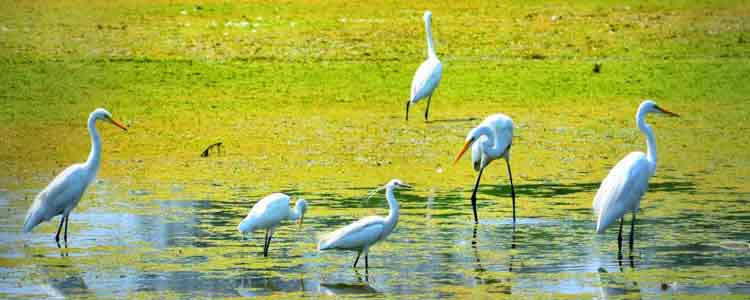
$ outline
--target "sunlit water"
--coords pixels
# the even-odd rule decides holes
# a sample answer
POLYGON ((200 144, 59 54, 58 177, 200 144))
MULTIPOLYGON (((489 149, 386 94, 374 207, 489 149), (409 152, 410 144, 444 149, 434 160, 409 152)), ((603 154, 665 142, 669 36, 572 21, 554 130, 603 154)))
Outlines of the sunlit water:
MULTIPOLYGON (((479 192, 479 226, 472 223, 469 199, 473 176, 464 160, 459 173, 447 165, 453 153, 419 148, 414 152, 424 157, 445 156, 444 162, 423 168, 435 170, 425 177, 402 166, 394 176, 415 185, 415 190, 396 192, 402 210, 397 228, 386 241, 370 249, 369 272, 352 268, 355 252, 317 252, 317 241, 327 232, 370 214, 388 214, 382 193, 366 201, 367 194, 377 186, 360 186, 361 170, 344 168, 338 177, 322 182, 307 182, 301 190, 286 182, 282 191, 309 199, 311 206, 301 231, 291 223, 278 229, 270 246, 270 258, 262 258, 262 232, 245 239, 236 231, 236 225, 256 200, 275 190, 225 177, 210 181, 189 181, 183 173, 171 182, 161 179, 100 176, 88 191, 82 205, 71 215, 69 249, 57 249, 53 237, 59 218, 40 226, 31 235, 20 235, 20 225, 33 197, 51 177, 49 170, 39 170, 29 184, 17 184, 13 176, 5 175, 0 181, 15 188, 0 190, 0 207, 4 216, 0 222, 0 295, 4 298, 51 298, 62 296, 109 298, 188 298, 194 295, 213 297, 278 296, 285 298, 332 295, 380 298, 550 297, 659 299, 696 295, 743 298, 750 296, 748 225, 747 157, 736 157, 737 151, 713 153, 713 160, 726 162, 736 158, 737 164, 723 164, 723 171, 714 171, 705 158, 699 159, 661 144, 662 161, 639 213, 634 250, 617 250, 615 227, 602 236, 593 234, 593 215, 589 207, 603 174, 627 151, 645 148, 636 129, 611 129, 621 125, 631 125, 630 109, 624 112, 622 123, 602 127, 592 126, 577 130, 550 125, 551 131, 521 120, 516 134, 520 141, 513 150, 518 212, 517 225, 512 225, 506 173, 502 161, 492 164, 479 192), (549 160, 542 159, 578 137, 590 139, 571 154, 549 160), (608 155, 592 155, 587 152, 618 140, 632 142, 608 155), (722 181, 707 180, 723 176, 715 172, 735 175, 722 181), (547 137, 546 145, 532 143, 535 137, 547 137), (569 175, 552 181, 545 173, 569 175), (578 171, 556 173, 558 168, 578 171)), ((226 168, 245 165, 242 154, 190 160, 192 165, 226 168)), ((467 119, 449 123, 451 130, 441 135, 456 151, 467 128, 478 120, 467 119)), ((689 144, 694 139, 687 128, 661 135, 659 141, 676 140, 689 144)), ((670 127, 679 127, 675 121, 659 120, 658 137, 670 127)), ((413 125, 426 136, 442 123, 413 125)), ((376 133, 379 138, 398 140, 398 130, 376 133)), ((320 135, 332 134, 336 129, 322 124, 317 124, 320 135)), ((379 148, 378 141, 365 141, 361 148, 379 148)), ((111 163, 136 168, 142 161, 111 163)), ((732 139, 716 131, 705 138, 732 139)))

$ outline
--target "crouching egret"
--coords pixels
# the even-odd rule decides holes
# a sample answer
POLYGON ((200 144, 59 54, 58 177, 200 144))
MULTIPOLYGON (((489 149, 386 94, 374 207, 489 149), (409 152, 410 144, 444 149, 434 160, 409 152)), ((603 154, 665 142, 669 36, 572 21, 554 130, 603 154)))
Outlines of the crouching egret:
POLYGON ((98 120, 106 121, 126 131, 126 127, 114 120, 109 112, 102 108, 98 108, 89 115, 87 125, 91 140, 91 149, 87 160, 82 164, 75 164, 70 166, 54 178, 52 182, 37 195, 26 215, 23 227, 23 233, 30 233, 35 226, 58 215, 62 215, 55 238, 58 247, 60 247, 59 239, 63 224, 65 225, 64 236, 65 247, 67 248, 68 226, 69 216, 71 212, 77 205, 89 184, 93 181, 100 166, 101 156, 101 140, 95 125, 98 120))
POLYGON ((639 152, 633 152, 629 154, 615 165, 601 184, 593 202, 593 207, 597 217, 597 226, 595 231, 599 234, 604 233, 607 227, 616 220, 620 218, 620 225, 618 237, 618 249, 622 244, 622 228, 624 220, 624 216, 628 211, 632 211, 630 239, 630 248, 633 249, 634 231, 634 225, 636 217, 636 211, 640 205, 640 200, 647 190, 650 177, 654 174, 656 167, 657 153, 655 137, 651 127, 645 121, 646 115, 650 113, 660 113, 675 116, 679 115, 661 108, 654 101, 646 100, 641 103, 636 114, 636 125, 646 137, 647 153, 639 152))
POLYGON ((424 116, 426 122, 427 121, 432 94, 439 84, 442 76, 442 64, 436 54, 431 32, 431 21, 432 13, 426 10, 423 17, 425 25, 427 43, 428 57, 418 68, 413 78, 411 86, 411 94, 410 98, 406 103, 406 119, 408 122, 409 108, 411 104, 416 103, 422 99, 427 98, 427 105, 424 116))
POLYGON ((394 190, 398 188, 410 188, 410 186, 394 178, 384 186, 389 206, 389 213, 387 217, 374 216, 366 217, 331 233, 323 240, 319 244, 319 251, 335 249, 346 250, 353 250, 358 252, 353 266, 355 269, 360 257, 364 252, 366 272, 368 268, 368 253, 371 246, 385 239, 393 230, 397 223, 399 215, 399 210, 398 203, 394 195, 394 190))
POLYGON ((252 232, 257 229, 266 229, 263 253, 264 257, 268 257, 268 251, 272 237, 276 228, 282 221, 287 219, 296 220, 301 228, 308 205, 307 201, 302 198, 298 199, 293 210, 289 208, 290 198, 288 195, 281 193, 274 193, 265 197, 255 204, 247 215, 240 223, 237 228, 243 235, 248 232, 252 232))
POLYGON ((475 223, 478 223, 476 203, 476 195, 483 171, 489 164, 492 161, 502 157, 506 160, 508 174, 510 181, 513 215, 513 225, 516 221, 515 206, 515 195, 510 164, 509 160, 513 134, 513 122, 508 116, 499 113, 491 115, 484 120, 476 127, 470 130, 465 139, 465 142, 460 151, 453 161, 455 165, 471 145, 472 148, 471 159, 475 171, 479 172, 476 181, 472 194, 471 199, 475 223))

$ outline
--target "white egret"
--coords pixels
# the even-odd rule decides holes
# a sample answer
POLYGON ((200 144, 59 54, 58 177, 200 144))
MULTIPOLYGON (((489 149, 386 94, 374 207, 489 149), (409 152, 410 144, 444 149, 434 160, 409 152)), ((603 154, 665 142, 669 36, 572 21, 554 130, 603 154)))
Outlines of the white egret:
POLYGON ((288 195, 281 193, 273 193, 263 198, 254 205, 248 214, 240 223, 237 228, 242 233, 252 232, 257 229, 266 229, 263 253, 267 258, 271 239, 277 226, 279 226, 282 221, 287 219, 296 220, 301 228, 308 205, 307 201, 301 198, 298 199, 293 210, 289 207, 290 199, 288 195))
POLYGON ((513 122, 508 116, 499 113, 491 115, 484 120, 476 127, 470 130, 466 137, 464 145, 454 160, 454 165, 460 159, 470 146, 472 147, 472 161, 475 171, 479 172, 471 198, 475 223, 478 223, 476 203, 476 195, 483 171, 491 161, 502 157, 506 161, 511 190, 513 213, 513 224, 515 224, 516 217, 515 210, 515 194, 509 160, 513 134, 513 122))
POLYGON ((67 168, 53 179, 51 183, 37 195, 26 215, 23 228, 24 233, 30 233, 35 226, 58 215, 62 215, 55 238, 56 243, 60 248, 59 237, 64 222, 65 227, 64 234, 64 243, 67 248, 67 233, 69 216, 71 212, 77 205, 89 184, 93 181, 100 166, 101 156, 101 140, 95 125, 97 120, 109 122, 126 131, 126 127, 114 120, 109 112, 102 108, 98 108, 89 115, 87 125, 91 140, 91 150, 87 160, 82 164, 75 164, 67 168))
POLYGON ((621 248, 622 240, 622 228, 624 220, 624 216, 628 211, 632 211, 632 217, 630 237, 630 246, 632 250, 634 235, 634 225, 636 217, 636 211, 640 205, 640 200, 647 190, 650 177, 654 174, 656 167, 657 153, 655 137, 651 128, 645 121, 647 113, 661 113, 673 116, 679 116, 660 107, 650 100, 641 102, 636 114, 636 126, 646 135, 647 153, 639 152, 632 152, 617 163, 602 182, 593 202, 593 207, 598 219, 596 230, 598 234, 604 233, 607 227, 616 220, 620 218, 620 226, 618 238, 618 247, 621 248))
POLYGON ((393 179, 384 186, 389 207, 389 213, 387 217, 371 216, 364 218, 331 233, 323 240, 319 244, 319 251, 334 249, 358 251, 353 267, 356 267, 360 257, 364 252, 366 272, 368 268, 368 253, 371 246, 385 239, 393 230, 397 223, 399 215, 399 210, 398 203, 394 195, 395 188, 410 188, 410 186, 397 179, 393 179))
POLYGON ((416 103, 422 99, 427 98, 427 105, 424 117, 427 122, 432 94, 439 84, 442 76, 442 64, 436 54, 431 32, 431 21, 432 13, 426 10, 423 17, 425 25, 428 55, 427 59, 419 66, 413 78, 411 86, 411 94, 410 98, 406 103, 406 119, 408 122, 409 108, 412 103, 416 103))

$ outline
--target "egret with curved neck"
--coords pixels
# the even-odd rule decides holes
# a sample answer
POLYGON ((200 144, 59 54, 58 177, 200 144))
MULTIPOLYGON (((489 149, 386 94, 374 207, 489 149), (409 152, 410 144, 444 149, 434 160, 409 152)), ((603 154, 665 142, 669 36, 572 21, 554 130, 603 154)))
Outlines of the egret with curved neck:
POLYGON ((263 255, 267 257, 271 240, 276 228, 284 220, 297 220, 300 228, 301 228, 308 205, 307 201, 301 198, 297 200, 294 210, 289 207, 290 199, 288 195, 281 193, 274 193, 265 197, 256 203, 249 212, 247 216, 240 222, 237 228, 243 234, 259 229, 265 229, 266 233, 264 238, 263 255))
POLYGON ((98 120, 107 122, 127 131, 126 127, 114 120, 109 112, 101 107, 91 113, 88 118, 87 126, 91 139, 91 149, 87 159, 84 163, 71 165, 54 178, 36 197, 26 215, 23 228, 24 233, 31 232, 37 225, 58 215, 62 215, 55 238, 56 243, 60 248, 59 237, 64 223, 64 243, 67 248, 67 233, 69 216, 71 212, 77 205, 86 189, 96 176, 100 166, 101 156, 101 139, 95 125, 98 120))
POLYGON ((331 233, 319 243, 319 251, 336 249, 357 251, 358 253, 353 265, 355 269, 360 257, 364 252, 366 272, 368 268, 368 258, 369 248, 375 244, 385 239, 394 229, 398 221, 399 213, 399 206, 394 194, 395 189, 411 187, 397 179, 394 179, 384 186, 389 206, 389 213, 387 217, 373 216, 364 218, 331 233))
POLYGON ((431 23, 432 13, 426 10, 423 17, 425 26, 427 45, 427 51, 428 55, 426 59, 418 68, 413 78, 411 86, 411 94, 409 99, 406 103, 406 119, 408 122, 409 111, 410 105, 416 103, 422 99, 427 98, 427 105, 424 116, 426 122, 428 119, 429 109, 432 95, 439 84, 442 76, 442 64, 438 58, 436 53, 431 31, 431 23))
POLYGON ((506 162, 508 174, 510 181, 512 204, 513 225, 516 221, 515 204, 515 194, 509 160, 513 134, 513 123, 510 117, 503 114, 493 114, 485 119, 476 127, 470 130, 465 139, 465 143, 454 160, 454 165, 471 146, 472 150, 472 164, 474 169, 478 174, 471 198, 472 205, 475 223, 478 223, 478 218, 476 204, 476 195, 483 172, 490 162, 499 158, 504 158, 506 162))
POLYGON ((640 104, 636 114, 636 125, 646 137, 647 153, 639 152, 632 152, 616 164, 602 182, 593 202, 593 206, 597 219, 596 233, 603 234, 609 225, 619 218, 620 222, 618 237, 618 249, 622 248, 622 229, 625 215, 628 211, 632 211, 630 239, 630 248, 633 249, 634 233, 634 226, 636 218, 636 212, 640 205, 640 200, 647 190, 649 180, 655 172, 657 159, 656 141, 652 128, 645 120, 648 113, 658 113, 673 116, 679 116, 659 106, 652 100, 646 100, 640 104))

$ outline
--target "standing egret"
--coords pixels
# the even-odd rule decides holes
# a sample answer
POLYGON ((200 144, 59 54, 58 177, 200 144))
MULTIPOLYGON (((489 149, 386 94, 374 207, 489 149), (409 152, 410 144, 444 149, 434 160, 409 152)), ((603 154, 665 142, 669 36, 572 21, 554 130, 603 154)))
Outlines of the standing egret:
POLYGON ((460 159, 467 150, 469 146, 472 146, 472 161, 474 169, 479 172, 471 198, 475 223, 478 223, 476 203, 476 195, 483 171, 491 161, 502 157, 506 161, 511 190, 513 213, 513 225, 516 221, 515 206, 515 195, 509 159, 513 133, 513 122, 508 116, 498 113, 489 116, 476 127, 470 130, 460 151, 454 161, 454 165, 460 159))
POLYGON ((305 214, 308 205, 307 201, 301 198, 298 199, 293 210, 289 208, 290 198, 288 195, 281 193, 274 193, 265 197, 255 204, 247 215, 240 223, 237 228, 243 234, 259 229, 266 229, 263 254, 267 257, 271 239, 277 226, 285 219, 297 220, 301 228, 305 214))
POLYGON ((395 188, 411 188, 397 179, 393 179, 385 185, 386 195, 389 206, 389 213, 387 217, 373 216, 364 218, 333 232, 320 242, 319 246, 319 250, 339 249, 344 250, 353 250, 359 252, 352 267, 356 268, 359 258, 364 252, 366 272, 368 268, 368 255, 369 247, 385 239, 393 230, 397 223, 399 215, 399 210, 398 203, 394 195, 395 188))
POLYGON ((654 174, 656 167, 657 153, 655 137, 651 128, 645 121, 647 113, 661 113, 673 116, 680 116, 660 107, 650 100, 641 102, 636 114, 636 126, 646 135, 647 153, 639 152, 632 152, 617 163, 602 182, 593 202, 593 207, 598 219, 596 230, 598 234, 604 233, 607 227, 616 220, 620 218, 620 227, 618 237, 618 249, 622 244, 622 228, 624 220, 624 216, 628 211, 632 211, 632 217, 630 237, 630 246, 632 250, 634 237, 634 227, 636 212, 640 205, 640 200, 647 190, 650 177, 654 174))
POLYGON ((51 183, 37 195, 26 215, 23 228, 24 233, 30 233, 35 226, 58 215, 62 215, 55 238, 56 243, 60 248, 59 237, 63 224, 65 224, 64 237, 65 246, 67 249, 68 223, 70 213, 77 205, 87 187, 95 177, 100 166, 101 156, 101 140, 95 125, 97 120, 109 122, 126 131, 126 127, 114 120, 109 112, 102 108, 98 108, 89 115, 87 125, 91 140, 91 150, 87 160, 82 164, 74 164, 55 177, 51 183))
POLYGON ((410 98, 406 103, 406 119, 408 122, 409 108, 412 103, 416 103, 422 99, 427 98, 427 105, 424 116, 427 122, 432 94, 440 82, 442 74, 442 64, 436 54, 431 32, 431 21, 432 13, 426 10, 423 17, 425 25, 428 55, 427 59, 419 66, 413 78, 411 86, 411 94, 410 98))

